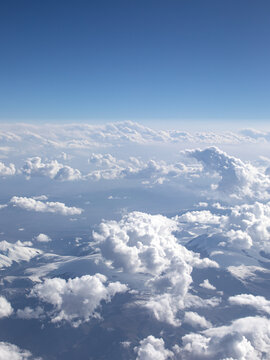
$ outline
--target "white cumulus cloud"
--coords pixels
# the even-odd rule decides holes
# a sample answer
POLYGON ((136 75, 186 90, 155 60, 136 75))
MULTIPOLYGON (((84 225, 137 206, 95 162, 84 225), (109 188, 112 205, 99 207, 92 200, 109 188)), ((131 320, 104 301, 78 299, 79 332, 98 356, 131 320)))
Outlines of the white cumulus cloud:
POLYGON ((136 360, 165 360, 173 357, 173 352, 165 348, 165 344, 163 339, 161 338, 155 338, 155 337, 151 335, 146 338, 140 341, 140 345, 134 348, 134 350, 137 354, 136 360))
POLYGON ((22 349, 17 346, 16 345, 5 342, 0 342, 0 360, 43 360, 40 358, 34 358, 30 351, 22 349))
POLYGON ((145 273, 149 278, 146 284, 154 292, 155 296, 151 297, 145 305, 152 311, 158 320, 168 322, 174 325, 179 325, 180 323, 176 316, 178 311, 183 305, 183 300, 187 293, 192 280, 191 274, 193 267, 203 268, 210 267, 218 267, 217 263, 206 258, 201 259, 200 255, 188 250, 179 243, 173 232, 178 229, 178 221, 161 215, 151 215, 139 212, 133 212, 124 216, 119 222, 115 221, 103 221, 100 225, 97 231, 93 233, 93 237, 96 243, 96 247, 101 253, 105 259, 110 261, 112 266, 116 268, 132 274, 137 273, 145 273))
POLYGON ((222 193, 226 194, 227 199, 231 197, 240 199, 244 197, 255 199, 262 199, 269 198, 269 193, 270 179, 265 174, 249 163, 245 163, 241 160, 235 157, 229 155, 216 147, 211 147, 203 150, 199 149, 191 150, 186 150, 185 152, 188 156, 193 158, 202 163, 206 172, 219 174, 219 180, 216 188, 222 193))
POLYGON ((199 327, 200 328, 208 328, 212 326, 211 322, 207 321, 203 316, 201 316, 195 312, 185 312, 185 314, 183 322, 186 323, 190 324, 191 326, 195 328, 199 327))
POLYGON ((29 178, 33 176, 39 176, 48 177, 52 179, 55 179, 63 181, 69 181, 78 180, 82 178, 82 176, 79 170, 71 168, 70 166, 64 165, 55 160, 49 161, 51 162, 44 163, 40 157, 34 157, 26 160, 26 161, 21 170, 22 173, 29 178))
POLYGON ((11 164, 8 165, 8 166, 1 162, 0 163, 0 176, 10 176, 15 175, 16 171, 15 165, 11 163, 11 164))
POLYGON ((180 359, 186 360, 193 359, 203 359, 212 360, 223 359, 246 360, 254 360, 269 359, 270 347, 270 320, 262 317, 247 317, 235 320, 229 325, 211 328, 203 331, 200 333, 191 333, 182 337, 183 345, 180 351, 180 359))
POLYGON ((47 202, 49 201, 44 202, 37 200, 33 199, 35 198, 21 197, 13 196, 10 201, 10 203, 23 209, 30 211, 55 213, 67 216, 74 215, 79 215, 81 214, 83 210, 79 208, 75 207, 69 207, 64 204, 65 203, 57 202, 47 202))
POLYGON ((113 282, 106 284, 107 279, 104 275, 96 274, 94 276, 86 275, 72 279, 65 280, 61 278, 46 279, 43 283, 35 285, 30 294, 45 302, 52 304, 54 308, 52 316, 52 322, 56 322, 65 321, 70 322, 73 326, 77 326, 83 322, 88 322, 92 317, 99 318, 101 317, 98 311, 101 306, 101 301, 110 302, 113 296, 118 293, 127 292, 127 286, 118 282, 113 282))
POLYGON ((8 317, 9 316, 13 313, 13 309, 11 305, 6 299, 5 297, 1 296, 0 297, 0 318, 4 317, 8 317))
POLYGON ((31 307, 26 307, 23 309, 18 309, 17 312, 17 317, 21 319, 38 319, 42 316, 44 315, 44 310, 39 306, 34 309, 30 308, 31 307))
POLYGON ((214 286, 210 283, 208 279, 205 279, 200 285, 201 287, 211 290, 216 290, 215 286, 214 286))
POLYGON ((41 233, 35 237, 35 240, 39 242, 44 242, 42 243, 46 242, 49 242, 53 240, 47 235, 42 233, 41 233))

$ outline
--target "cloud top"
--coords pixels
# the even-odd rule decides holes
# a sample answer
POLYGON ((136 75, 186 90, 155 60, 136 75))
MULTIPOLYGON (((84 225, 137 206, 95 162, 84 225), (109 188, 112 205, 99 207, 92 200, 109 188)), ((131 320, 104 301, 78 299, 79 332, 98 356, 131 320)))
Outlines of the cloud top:
POLYGON ((52 315, 52 322, 57 322, 66 321, 70 323, 75 327, 79 325, 83 322, 87 322, 92 318, 100 318, 101 316, 98 310, 101 307, 101 301, 110 302, 113 296, 118 293, 122 293, 127 291, 127 286, 118 282, 112 282, 107 284, 107 279, 104 275, 98 274, 92 275, 94 276, 86 275, 66 280, 60 278, 46 279, 43 283, 35 285, 31 292, 31 296, 37 297, 43 301, 51 304, 54 308, 52 315))

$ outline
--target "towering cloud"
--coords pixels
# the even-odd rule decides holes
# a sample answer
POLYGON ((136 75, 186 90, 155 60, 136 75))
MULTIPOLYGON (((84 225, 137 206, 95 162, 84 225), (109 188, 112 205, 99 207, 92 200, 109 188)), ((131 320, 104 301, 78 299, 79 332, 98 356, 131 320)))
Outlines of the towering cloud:
POLYGON ((217 173, 220 177, 217 188, 217 190, 235 198, 247 197, 252 198, 256 197, 258 199, 267 197, 269 198, 268 190, 270 185, 270 181, 267 176, 249 163, 245 163, 237 158, 227 154, 216 147, 211 147, 206 149, 186 150, 187 155, 194 158, 203 164, 205 171, 212 173, 217 173))
POLYGON ((173 352, 165 348, 165 345, 163 339, 159 338, 155 338, 155 337, 151 335, 146 338, 140 341, 140 345, 134 348, 134 350, 137 354, 137 356, 136 360, 165 360, 173 357, 173 352))
POLYGON ((96 242, 96 248, 100 251, 104 258, 110 261, 113 267, 131 273, 144 273, 148 278, 147 285, 151 288, 154 294, 145 305, 152 311, 158 320, 168 322, 174 325, 179 325, 180 323, 176 316, 179 309, 184 306, 183 301, 187 293, 192 280, 191 273, 193 267, 205 268, 206 267, 218 267, 217 263, 206 258, 201 259, 199 255, 188 250, 184 246, 180 245, 173 233, 178 229, 176 220, 159 215, 151 215, 139 212, 133 212, 124 216, 119 222, 113 221, 105 221, 100 224, 98 231, 93 233, 93 237, 96 242))

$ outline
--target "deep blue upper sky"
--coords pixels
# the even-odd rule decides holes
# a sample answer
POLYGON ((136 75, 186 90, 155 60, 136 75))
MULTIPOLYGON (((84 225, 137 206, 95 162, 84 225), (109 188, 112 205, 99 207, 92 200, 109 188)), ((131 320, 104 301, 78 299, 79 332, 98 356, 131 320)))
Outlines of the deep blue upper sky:
POLYGON ((270 0, 181 0, 45 0, 7 0, 0 3, 0 120, 80 120, 167 119, 270 119, 270 0))

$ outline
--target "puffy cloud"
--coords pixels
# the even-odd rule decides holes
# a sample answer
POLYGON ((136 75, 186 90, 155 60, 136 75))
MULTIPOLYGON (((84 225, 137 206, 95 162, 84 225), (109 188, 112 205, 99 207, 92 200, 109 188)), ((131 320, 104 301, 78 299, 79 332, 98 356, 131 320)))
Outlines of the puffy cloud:
POLYGON ((43 254, 44 253, 40 250, 36 249, 26 246, 21 242, 18 242, 14 244, 10 243, 6 241, 1 241, 0 244, 0 268, 3 267, 7 267, 11 266, 13 262, 17 262, 18 263, 22 261, 29 261, 33 258, 43 254))
POLYGON ((16 171, 15 165, 11 163, 11 164, 8 165, 10 166, 6 166, 4 163, 0 162, 0 176, 8 176, 15 175, 16 171))
POLYGON ((26 210, 31 211, 42 212, 46 212, 59 214, 67 216, 74 215, 79 215, 81 214, 83 210, 79 208, 73 207, 67 207, 64 203, 58 202, 44 202, 37 200, 33 198, 21 197, 13 196, 10 202, 14 205, 26 210))
POLYGON ((5 297, 1 296, 0 297, 0 318, 4 317, 8 317, 9 316, 13 313, 13 309, 11 305, 6 299, 5 297))
POLYGON ((208 279, 205 279, 200 285, 201 287, 211 290, 216 290, 216 288, 210 283, 208 279))
POLYGON ((117 159, 110 154, 100 154, 92 153, 88 162, 99 166, 112 167, 118 164, 117 159))
POLYGON ((154 292, 155 296, 152 296, 145 305, 152 311, 158 320, 168 322, 174 325, 179 325, 180 323, 176 316, 179 309, 184 306, 183 301, 187 293, 192 280, 191 274, 193 267, 203 268, 210 267, 218 267, 217 263, 212 261, 207 258, 201 259, 199 255, 187 249, 179 243, 173 232, 178 229, 178 224, 176 219, 170 219, 161 215, 151 215, 139 212, 133 212, 124 216, 119 222, 115 221, 103 221, 100 225, 97 232, 92 233, 95 241, 95 247, 100 250, 103 257, 107 260, 111 262, 111 266, 129 273, 143 273, 147 275, 149 279, 146 284, 154 292))
POLYGON ((241 263, 247 266, 255 266, 254 270, 251 275, 253 279, 262 259, 261 256, 264 252, 270 254, 270 202, 263 203, 261 202, 255 202, 251 204, 244 204, 232 206, 225 209, 189 212, 177 217, 180 226, 185 233, 189 232, 189 239, 188 248, 208 254, 212 258, 219 262, 219 264, 230 268, 235 276, 238 277, 237 272, 241 278, 243 272, 240 268, 233 271, 235 266, 241 263), (245 250, 245 252, 239 252, 239 250, 245 250), (216 213, 220 211, 222 215, 216 213))
POLYGON ((183 322, 188 324, 195 328, 199 327, 202 328, 208 328, 212 326, 211 322, 207 321, 203 316, 201 316, 195 312, 185 312, 185 314, 183 322))
MULTIPOLYGON (((94 234, 95 246, 103 256, 103 264, 98 253, 98 272, 113 274, 120 278, 122 283, 127 282, 134 290, 135 305, 140 302, 151 311, 157 320, 166 322, 172 325, 178 325, 183 321, 195 327, 202 328, 211 326, 197 308, 205 307, 201 313, 211 312, 211 307, 219 305, 220 298, 203 299, 188 293, 210 295, 215 293, 205 291, 197 286, 200 281, 190 290, 192 283, 192 269, 218 265, 214 262, 186 249, 186 240, 205 233, 210 236, 195 239, 201 246, 203 256, 208 253, 203 251, 204 244, 218 262, 220 253, 227 252, 228 265, 233 263, 229 255, 238 253, 237 264, 241 264, 242 257, 249 255, 249 251, 241 252, 240 249, 251 250, 258 245, 261 251, 267 249, 269 241, 269 226, 268 203, 251 204, 224 208, 222 203, 213 209, 212 201, 204 198, 202 191, 198 199, 200 208, 195 207, 195 211, 189 211, 177 218, 172 219, 140 213, 132 213, 115 222, 104 221, 94 234), (216 239, 216 244, 211 250, 212 242, 216 239)), ((191 159, 184 165, 176 160, 172 163, 158 160, 143 161, 139 158, 121 160, 109 154, 93 154, 88 165, 90 170, 98 168, 89 174, 104 179, 130 179, 129 184, 133 185, 138 180, 149 184, 173 181, 183 187, 188 186, 187 182, 191 179, 190 188, 193 192, 193 178, 202 186, 195 188, 194 193, 200 191, 211 182, 216 184, 222 199, 231 193, 243 202, 248 197, 255 199, 257 190, 266 196, 263 202, 267 200, 267 177, 261 174, 260 170, 223 153, 224 157, 218 154, 216 164, 206 167, 202 160, 198 163, 191 159), (233 186, 231 186, 228 179, 232 174, 233 186)), ((81 150, 71 151, 72 154, 86 154, 87 159, 94 143, 106 145, 112 143, 121 145, 125 142, 141 142, 148 143, 145 139, 155 142, 179 142, 179 138, 191 141, 195 138, 185 133, 154 133, 129 124, 100 129, 74 126, 70 128, 48 130, 39 139, 41 146, 87 148, 85 152, 81 150)), ((59 295, 60 303, 44 294, 41 289, 35 288, 35 296, 49 304, 45 307, 53 310, 47 314, 55 321, 65 320, 75 325, 82 321, 88 321, 93 316, 99 316, 102 300, 90 301, 93 305, 91 309, 85 309, 84 297, 81 290, 75 295, 74 284, 67 289, 68 280, 60 286, 57 279, 46 279, 42 284, 44 293, 47 280, 55 281, 51 287, 61 289, 53 292, 59 295)), ((39 158, 28 165, 29 176, 46 176, 53 179, 72 179, 72 174, 60 163, 39 158)), ((57 275, 74 271, 77 276, 83 275, 84 266, 76 266, 78 260, 60 265, 60 258, 50 261, 39 268, 31 269, 33 276, 43 272, 43 277, 52 274, 57 275), (47 265, 47 274, 43 271, 47 265)), ((57 212, 47 198, 27 198, 22 207, 38 211, 57 212), (29 199, 35 200, 34 204, 25 205, 29 199)), ((38 318, 44 315, 41 308, 21 308, 16 313, 21 318, 38 318)), ((208 345, 212 337, 204 333, 200 333, 208 345)), ((205 281, 200 285, 213 290, 213 285, 205 281)), ((244 273, 254 274, 258 267, 254 266, 244 273)), ((183 203, 179 204, 181 212, 187 203, 183 196, 183 203)), ((202 141, 212 140, 211 135, 205 134, 202 141)), ((250 264, 259 264, 254 259, 256 252, 253 258, 249 257, 250 264)), ((186 194, 192 205, 196 200, 186 194)), ((248 345, 240 341, 235 347, 248 345)), ((175 203, 168 205, 169 214, 175 203)), ((225 354, 224 358, 235 358, 230 354, 225 354)), ((22 198, 15 197, 15 203, 19 203, 22 198)), ((218 358, 213 350, 213 359, 218 358)), ((166 194, 173 188, 166 188, 166 194)), ((106 289, 109 283, 102 283, 106 289)), ((84 248, 78 248, 76 254, 84 248)), ((233 267, 239 273, 241 269, 233 267)), ((119 153, 121 149, 111 153, 119 153)), ((85 248, 85 240, 81 244, 85 248)), ((87 259, 79 259, 86 263, 87 259)), ((193 271, 194 277, 198 271, 193 271)), ((71 185, 66 184, 70 190, 71 185)), ((250 339, 249 343, 254 347, 250 339)))
POLYGON ((49 242, 53 240, 47 235, 42 233, 39 234, 39 235, 35 237, 35 240, 39 242, 44 242, 42 243, 46 242, 49 242))
POLYGON ((232 296, 228 298, 229 303, 233 305, 248 306, 253 307, 260 311, 265 312, 270 315, 270 301, 266 299, 262 296, 255 296, 251 294, 240 294, 238 295, 232 296))
POLYGON ((178 230, 178 225, 176 219, 171 219, 161 215, 152 215, 135 211, 123 216, 119 222, 115 221, 103 221, 99 226, 98 231, 93 232, 93 237, 97 247, 105 258, 112 261, 113 266, 117 268, 123 268, 124 270, 132 273, 137 272, 142 272, 154 275, 159 275, 169 268, 170 270, 172 265, 178 265, 186 263, 197 267, 205 267, 212 266, 217 267, 216 263, 207 259, 200 259, 199 255, 188 250, 183 246, 179 244, 177 239, 172 232, 178 230))
POLYGON ((34 309, 30 308, 31 307, 26 307, 23 309, 18 309, 17 312, 17 317, 21 319, 38 319, 44 315, 44 310, 39 306, 34 309))
POLYGON ((106 169, 100 169, 91 171, 91 172, 85 176, 86 179, 95 180, 93 181, 106 180, 113 180, 122 178, 121 171, 122 173, 122 168, 117 166, 115 167, 114 167, 106 169))
POLYGON ((248 249, 252 246, 256 246, 265 251, 268 252, 270 251, 269 239, 270 239, 270 203, 263 204, 263 203, 256 202, 251 205, 238 205, 232 208, 231 212, 226 221, 225 226, 228 230, 227 235, 230 239, 230 243, 234 246, 237 246, 244 249, 248 249))
POLYGON ((63 181, 69 181, 78 180, 82 178, 80 171, 78 169, 74 169, 69 166, 64 165, 60 163, 56 160, 52 160, 51 162, 43 163, 41 157, 34 157, 26 160, 24 165, 20 171, 29 178, 33 176, 42 176, 63 181))
POLYGON ((200 202, 197 204, 194 205, 197 207, 208 207, 209 204, 206 202, 200 202))
MULTIPOLYGON (((198 176, 198 170, 179 162, 169 164, 164 161, 149 160, 145 162, 135 158, 131 158, 127 161, 117 159, 110 154, 97 154, 93 153, 89 160, 90 164, 94 165, 101 168, 93 170, 87 175, 83 176, 78 169, 74 169, 69 166, 61 164, 57 160, 47 161, 43 161, 40 157, 28 158, 21 170, 27 177, 36 176, 47 176, 53 179, 66 180, 89 179, 96 180, 105 179, 109 180, 122 178, 139 179, 153 183, 161 184, 165 181, 179 181, 180 178, 189 174, 189 177, 198 176)), ((204 150, 193 150, 185 152, 203 162, 196 152, 210 151, 210 149, 219 154, 213 162, 204 161, 204 166, 213 172, 218 172, 222 178, 218 189, 229 193, 233 187, 235 190, 234 196, 250 196, 250 192, 255 193, 257 187, 269 187, 269 178, 249 164, 245 164, 241 160, 229 156, 216 148, 211 148, 204 150), (227 162, 230 163, 230 167, 225 170, 223 165, 227 162), (233 184, 227 180, 234 173, 233 184), (237 190, 242 189, 242 194, 237 194, 237 190)), ((127 142, 134 142, 134 136, 130 136, 133 131, 131 128, 136 127, 135 133, 139 135, 138 124, 131 123, 124 127, 127 132, 124 137, 120 136, 110 136, 110 131, 113 129, 117 131, 121 128, 121 134, 123 126, 119 124, 114 124, 106 127, 106 132, 101 131, 102 135, 95 139, 90 140, 91 136, 95 137, 95 127, 86 127, 83 132, 83 126, 78 126, 72 135, 72 139, 66 141, 62 139, 66 136, 54 133, 53 140, 45 141, 43 145, 49 146, 50 145, 60 147, 64 146, 76 148, 89 148, 94 144, 105 145, 109 145, 105 139, 114 143, 117 137, 120 141, 124 139, 123 144, 127 142), (80 139, 75 139, 77 134, 80 139), (59 136, 59 140, 55 139, 59 136)), ((157 135, 154 131, 149 129, 145 131, 144 127, 139 126, 144 135, 151 133, 156 135, 151 140, 147 136, 147 139, 154 142, 159 141, 167 143, 176 142, 175 131, 173 138, 168 131, 164 138, 164 131, 157 135)), ((212 142, 211 137, 199 135, 201 136, 187 136, 188 142, 212 142)), ((135 142, 142 143, 147 143, 140 135, 135 142)), ((222 142, 222 136, 216 137, 217 143, 222 142)), ((70 136, 69 130, 65 129, 63 133, 70 136)))
MULTIPOLYGON (((198 210, 196 211, 188 211, 181 215, 176 217, 178 221, 180 227, 187 238, 191 240, 200 235, 207 234, 208 236, 212 234, 216 234, 221 232, 228 220, 228 216, 219 214, 214 211, 206 210, 198 210)), ((202 245, 202 240, 199 244, 202 245)))
MULTIPOLYGON (((203 241, 201 238, 191 240, 191 244, 200 248, 204 247, 205 250, 213 256, 217 254, 231 250, 254 250, 259 254, 261 250, 267 253, 270 253, 270 202, 263 203, 259 202, 251 204, 242 204, 226 208, 227 215, 218 215, 214 209, 214 215, 210 211, 200 210, 202 211, 189 212, 177 217, 179 224, 183 230, 192 232, 193 236, 197 235, 208 234, 203 241), (215 236, 218 241, 215 245, 215 236)), ((248 265, 257 265, 255 264, 245 264, 248 265)), ((233 266, 234 264, 228 264, 233 266)))
POLYGON ((251 198, 262 199, 269 198, 269 194, 268 191, 270 186, 270 182, 269 178, 255 167, 248 163, 245 163, 237 158, 227 154, 216 147, 211 147, 203 150, 199 149, 191 150, 186 150, 185 153, 190 157, 194 158, 203 164, 205 171, 212 173, 216 173, 219 175, 220 179, 217 185, 217 189, 222 193, 225 193, 227 197, 236 198, 241 198, 246 197, 251 198))
POLYGON ((164 340, 161 338, 155 338, 155 337, 151 335, 146 338, 140 341, 140 345, 134 348, 134 350, 137 354, 136 360, 165 360, 173 357, 173 352, 165 348, 164 340))
MULTIPOLYGON (((181 326, 181 320, 177 317, 179 310, 184 308, 184 304, 183 299, 184 299, 183 288, 179 290, 183 293, 178 293, 174 294, 169 292, 163 294, 151 296, 149 300, 144 303, 144 305, 154 316, 158 321, 162 322, 167 323, 173 326, 181 326)), ((183 285, 186 286, 186 284, 183 285)), ((187 293, 187 289, 186 290, 187 293)))
POLYGON ((193 223, 210 224, 220 224, 223 219, 224 221, 225 217, 220 216, 212 214, 209 210, 204 210, 200 211, 195 211, 187 212, 177 218, 181 222, 193 223))
POLYGON ((189 171, 184 164, 180 163, 168 164, 163 161, 158 162, 154 160, 150 160, 145 163, 141 163, 139 167, 129 166, 122 170, 121 175, 127 178, 135 178, 148 180, 152 179, 153 182, 161 184, 166 180, 176 179, 187 172, 189 171))
POLYGON ((22 349, 21 349, 17 346, 16 345, 5 342, 0 342, 0 360, 43 360, 40 358, 34 358, 30 351, 22 349))
POLYGON ((66 280, 59 278, 47 279, 41 284, 35 285, 31 292, 31 296, 34 296, 45 302, 52 304, 54 308, 52 315, 52 322, 56 322, 65 321, 70 322, 73 326, 77 326, 84 322, 88 322, 92 317, 99 318, 101 317, 98 311, 101 305, 101 301, 110 302, 112 298, 115 294, 127 291, 127 286, 117 282, 111 282, 106 286, 107 279, 104 275, 96 274, 93 276, 87 275, 66 280))
POLYGON ((56 160, 52 161, 49 163, 42 163, 42 161, 40 157, 35 157, 27 159, 24 165, 21 170, 23 174, 27 176, 27 177, 36 176, 46 176, 52 178, 54 178, 58 172, 60 170, 61 166, 56 160))
POLYGON ((171 232, 177 229, 175 221, 160 215, 154 216, 138 212, 132 212, 122 218, 120 222, 112 221, 105 221, 100 224, 98 231, 93 233, 93 236, 96 241, 97 246, 101 251, 104 257, 113 261, 115 267, 122 268, 126 271, 131 272, 149 272, 155 275, 160 273, 166 268, 169 261, 166 257, 164 247, 171 251, 176 242, 171 232), (173 239, 173 244, 170 240, 173 239))
POLYGON ((269 359, 270 347, 270 320, 262 317, 248 317, 235 320, 228 326, 215 327, 205 330, 200 333, 193 333, 186 335, 182 338, 183 346, 180 350, 180 358, 184 360, 195 359, 203 359, 212 360, 223 359, 246 360, 252 360, 269 359))
POLYGON ((169 164, 164 161, 160 161, 150 160, 145 162, 136 158, 132 157, 127 161, 117 159, 109 154, 92 154, 89 162, 96 165, 100 168, 95 170, 86 175, 86 178, 94 180, 99 180, 103 179, 108 180, 119 179, 123 178, 143 181, 145 183, 161 184, 165 181, 171 181, 179 179, 179 177, 184 175, 189 172, 192 174, 195 170, 192 168, 187 168, 184 164, 179 162, 171 164, 169 164))
POLYGON ((54 178, 54 179, 62 181, 71 181, 83 179, 83 178, 80 171, 69 166, 63 166, 58 172, 54 178))
POLYGON ((229 239, 229 242, 227 242, 233 246, 233 247, 241 249, 241 250, 248 249, 253 245, 252 239, 249 234, 241 230, 236 230, 232 229, 226 233, 226 235, 229 239))

